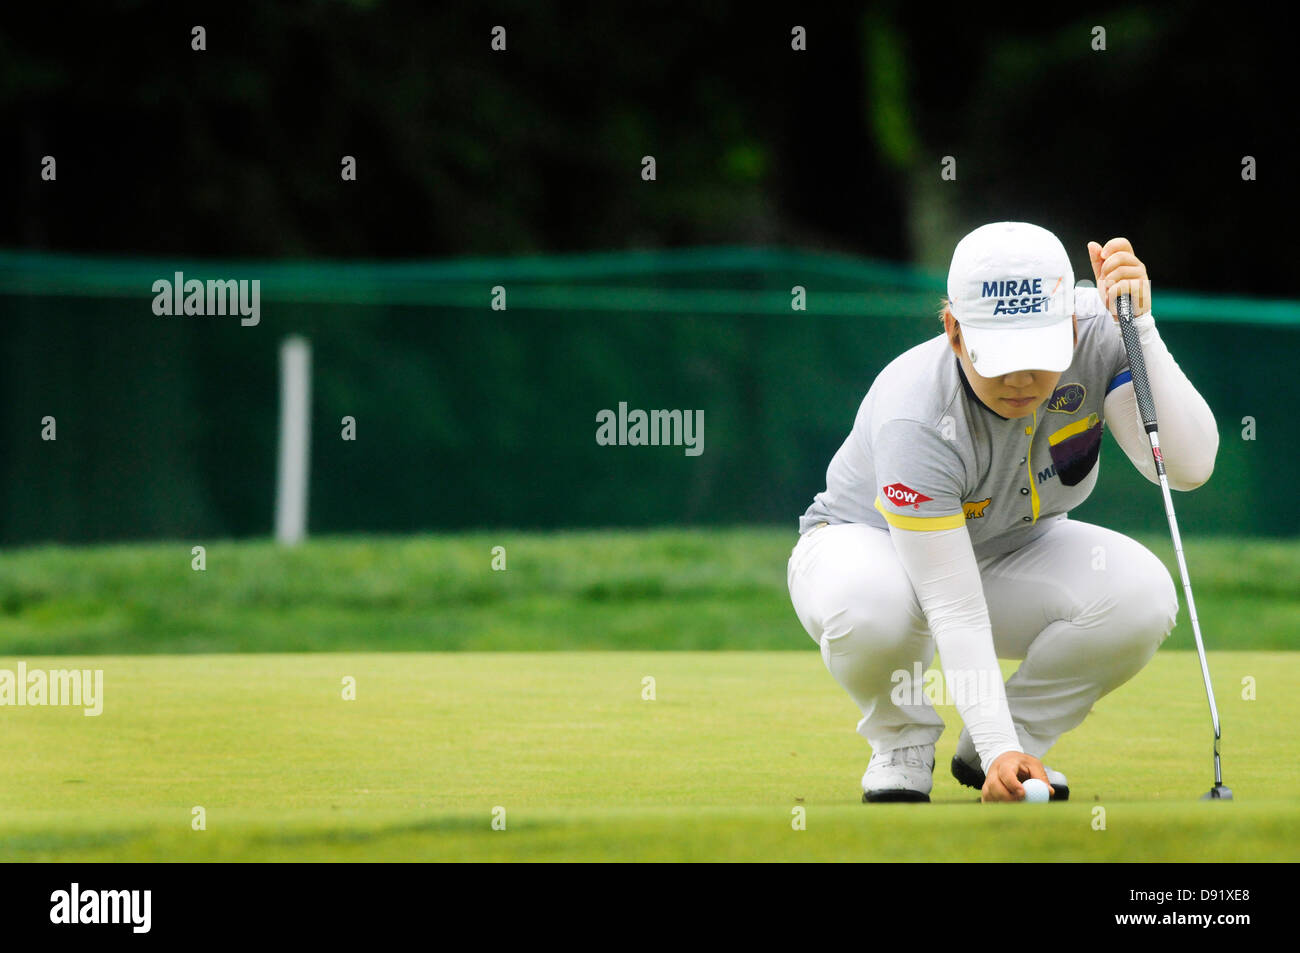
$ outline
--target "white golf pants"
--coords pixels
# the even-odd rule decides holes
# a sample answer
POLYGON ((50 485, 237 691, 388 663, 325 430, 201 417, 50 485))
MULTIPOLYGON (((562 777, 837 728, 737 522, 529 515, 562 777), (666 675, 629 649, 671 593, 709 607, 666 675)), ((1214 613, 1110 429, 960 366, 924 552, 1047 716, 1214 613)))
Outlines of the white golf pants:
MULTIPOLYGON (((1040 538, 1012 553, 978 560, 997 657, 1024 661, 1004 685, 1012 720, 1024 752, 1041 759, 1060 736, 1081 723, 1096 700, 1134 676, 1152 657, 1174 625, 1178 604, 1173 581, 1163 564, 1148 549, 1116 531, 1064 518, 1040 538)), ((877 752, 937 741, 945 725, 915 678, 934 658, 936 647, 915 593, 896 554, 888 531, 863 524, 831 524, 806 532, 794 547, 788 565, 788 587, 798 619, 819 647, 825 664, 863 713, 856 729, 877 752)))

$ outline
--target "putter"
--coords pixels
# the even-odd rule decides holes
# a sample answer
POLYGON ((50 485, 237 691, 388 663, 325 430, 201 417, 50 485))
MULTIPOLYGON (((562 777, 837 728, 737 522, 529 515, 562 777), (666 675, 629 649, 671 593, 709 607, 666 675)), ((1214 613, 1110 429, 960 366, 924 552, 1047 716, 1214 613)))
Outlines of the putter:
POLYGON ((1219 718, 1187 569, 1158 437, 1156 415, 1138 332, 1133 324, 1134 317, 1130 294, 1120 294, 1117 300, 1118 319, 1139 410, 1149 441, 1163 496, 1166 513, 1183 585, 1208 701, 1214 733, 1213 753, 1214 785, 1200 800, 1233 800, 1233 792, 1222 783, 1220 756, 1221 731, 1219 718))

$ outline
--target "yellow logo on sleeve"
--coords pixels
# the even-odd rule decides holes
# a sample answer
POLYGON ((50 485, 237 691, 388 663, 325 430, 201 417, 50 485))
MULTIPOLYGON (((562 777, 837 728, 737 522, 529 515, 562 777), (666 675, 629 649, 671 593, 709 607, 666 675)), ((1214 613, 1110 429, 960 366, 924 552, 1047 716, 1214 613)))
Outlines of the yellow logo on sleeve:
POLYGON ((964 514, 967 519, 978 518, 983 518, 985 509, 991 501, 991 497, 981 501, 963 502, 963 510, 964 514))

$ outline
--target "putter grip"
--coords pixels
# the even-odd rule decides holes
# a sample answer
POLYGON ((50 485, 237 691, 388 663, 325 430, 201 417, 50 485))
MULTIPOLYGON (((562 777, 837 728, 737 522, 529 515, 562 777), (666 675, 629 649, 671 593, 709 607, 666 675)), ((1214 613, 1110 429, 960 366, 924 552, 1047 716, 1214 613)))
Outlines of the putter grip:
POLYGON ((1133 323, 1134 317, 1130 295, 1118 295, 1117 309, 1121 334, 1129 363, 1129 367, 1138 407, 1145 429, 1149 432, 1156 431, 1157 425, 1155 409, 1138 332, 1133 323))

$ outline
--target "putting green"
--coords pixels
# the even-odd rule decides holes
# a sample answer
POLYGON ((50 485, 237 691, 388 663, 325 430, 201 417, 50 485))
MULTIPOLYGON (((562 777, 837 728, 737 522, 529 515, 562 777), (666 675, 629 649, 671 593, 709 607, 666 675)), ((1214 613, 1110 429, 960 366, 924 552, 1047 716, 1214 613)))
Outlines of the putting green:
POLYGON ((940 741, 932 805, 862 805, 858 784, 870 750, 853 731, 858 714, 810 645, 805 652, 592 652, 23 657, 26 668, 103 669, 103 713, 89 717, 70 707, 0 707, 0 860, 901 860, 1296 861, 1300 807, 1292 731, 1300 719, 1300 655, 1283 652, 1215 652, 1209 657, 1224 725, 1225 782, 1237 793, 1234 803, 1199 802, 1212 780, 1210 726, 1196 653, 1161 651, 1140 676, 1099 702, 1086 723, 1062 739, 1045 760, 1070 777, 1072 800, 1060 805, 981 805, 946 772, 960 723, 952 707, 939 708, 950 727, 940 741), (355 679, 356 700, 343 699, 347 678, 355 679), (1254 700, 1243 698, 1243 679, 1253 679, 1254 700), (206 830, 192 829, 200 807, 206 830), (655 700, 642 698, 652 677, 655 700))

